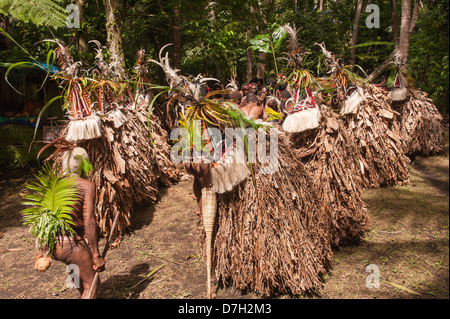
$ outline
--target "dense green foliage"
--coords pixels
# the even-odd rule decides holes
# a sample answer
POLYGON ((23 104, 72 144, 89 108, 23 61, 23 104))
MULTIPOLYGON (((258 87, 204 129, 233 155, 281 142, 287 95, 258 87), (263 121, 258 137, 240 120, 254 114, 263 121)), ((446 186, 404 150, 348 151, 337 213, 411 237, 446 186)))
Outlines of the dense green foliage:
POLYGON ((438 107, 441 111, 448 107, 449 91, 449 20, 448 16, 449 8, 449 1, 445 0, 437 1, 429 1, 427 13, 420 16, 415 33, 411 37, 410 49, 409 56, 410 70, 415 80, 415 84, 423 90, 429 93, 438 107))
MULTIPOLYGON (((319 57, 320 49, 315 43, 325 42, 327 49, 339 55, 348 62, 350 54, 350 44, 356 8, 356 0, 324 1, 322 11, 317 0, 258 0, 236 1, 219 0, 213 1, 202 0, 190 1, 131 0, 122 2, 122 32, 126 67, 131 72, 136 60, 136 52, 143 47, 149 57, 156 58, 160 48, 173 41, 175 8, 180 11, 182 50, 182 73, 196 75, 201 72, 220 79, 225 83, 235 74, 241 84, 246 80, 247 57, 249 46, 253 52, 253 76, 255 78, 260 56, 251 39, 260 39, 275 31, 276 27, 285 24, 295 25, 298 31, 298 38, 304 48, 311 52, 311 56, 317 64, 313 71, 320 75, 322 71, 319 57)), ((409 63, 414 85, 428 92, 435 100, 440 110, 446 112, 449 87, 448 70, 448 0, 423 0, 423 7, 417 24, 411 36, 409 63)), ((84 53, 78 46, 78 38, 81 32, 88 40, 96 39, 106 46, 106 19, 103 1, 87 1, 80 29, 45 27, 38 18, 43 16, 37 9, 35 20, 20 11, 9 13, 15 17, 7 30, 17 42, 38 58, 45 59, 51 43, 36 43, 45 38, 53 38, 52 33, 66 42, 81 61, 93 61, 94 49, 84 53)), ((359 65, 369 74, 388 57, 393 48, 391 8, 388 0, 374 0, 369 3, 378 5, 380 10, 380 28, 368 28, 365 21, 372 12, 366 12, 368 2, 364 2, 359 28, 355 63, 359 65)), ((284 61, 280 59, 286 50, 286 38, 282 43, 265 55, 266 79, 276 75, 276 65, 282 70, 284 61), (273 53, 278 60, 273 59, 273 53)), ((8 62, 22 61, 25 57, 21 49, 4 39, 0 39, 0 60, 8 62)), ((150 65, 154 80, 162 84, 163 76, 157 65, 150 65)), ((3 10, 5 3, 21 1, 0 0, 0 13, 9 14, 3 10)), ((400 23, 401 13, 401 0, 397 0, 397 9, 400 23)), ((52 1, 65 7, 70 1, 52 1)))
POLYGON ((35 25, 41 26, 50 26, 56 28, 60 28, 65 26, 66 18, 66 10, 61 5, 65 2, 62 0, 42 0, 38 1, 20 0, 2 0, 0 3, 0 13, 20 18, 21 21, 25 22, 29 22, 35 25))

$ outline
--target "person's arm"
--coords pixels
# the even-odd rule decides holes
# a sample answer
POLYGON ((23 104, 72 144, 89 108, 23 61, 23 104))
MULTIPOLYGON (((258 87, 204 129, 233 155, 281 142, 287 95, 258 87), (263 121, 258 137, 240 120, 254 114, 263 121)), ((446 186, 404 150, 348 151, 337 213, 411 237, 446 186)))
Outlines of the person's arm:
POLYGON ((93 257, 94 266, 94 270, 103 271, 105 267, 105 262, 101 256, 99 251, 98 244, 98 238, 97 227, 95 219, 94 211, 95 199, 95 186, 92 182, 84 181, 86 184, 86 193, 84 197, 83 206, 83 220, 85 232, 88 241, 93 257))
POLYGON ((247 103, 246 100, 246 96, 244 96, 241 100, 240 104, 240 108, 244 107, 247 103))
POLYGON ((264 107, 263 109, 263 112, 262 117, 263 121, 266 121, 269 116, 266 112, 264 107))

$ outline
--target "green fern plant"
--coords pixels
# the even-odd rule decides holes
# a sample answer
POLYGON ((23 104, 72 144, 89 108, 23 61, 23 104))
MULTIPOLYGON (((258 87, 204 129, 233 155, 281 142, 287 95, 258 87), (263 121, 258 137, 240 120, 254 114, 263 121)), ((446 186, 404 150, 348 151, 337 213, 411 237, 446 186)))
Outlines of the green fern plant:
POLYGON ((63 236, 68 235, 70 236, 75 234, 72 228, 75 224, 71 215, 72 207, 76 203, 78 196, 78 191, 76 187, 76 181, 74 176, 68 176, 63 173, 55 173, 48 161, 39 173, 35 176, 38 181, 29 182, 25 187, 33 192, 22 197, 26 200, 21 204, 32 207, 24 208, 21 212, 25 226, 30 226, 30 231, 38 240, 40 248, 47 249, 50 254, 53 254, 57 239, 59 235, 63 236))
POLYGON ((65 2, 62 0, 41 0, 37 1, 33 0, 2 0, 0 3, 0 13, 9 16, 11 16, 23 22, 30 22, 38 26, 47 26, 55 28, 64 27, 66 24, 67 13, 64 7, 60 6, 65 2))

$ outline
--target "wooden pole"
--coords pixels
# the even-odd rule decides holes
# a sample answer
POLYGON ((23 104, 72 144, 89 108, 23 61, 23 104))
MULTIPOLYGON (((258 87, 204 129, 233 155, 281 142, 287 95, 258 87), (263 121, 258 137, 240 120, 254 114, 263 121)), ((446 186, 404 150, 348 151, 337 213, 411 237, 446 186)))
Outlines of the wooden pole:
MULTIPOLYGON (((108 250, 111 239, 114 231, 117 224, 117 221, 120 214, 117 211, 111 230, 109 236, 106 243, 102 254, 102 258, 104 259, 108 250)), ((97 271, 94 278, 89 291, 88 299, 90 299, 92 298, 92 294, 95 288, 98 284, 99 272, 97 271)))

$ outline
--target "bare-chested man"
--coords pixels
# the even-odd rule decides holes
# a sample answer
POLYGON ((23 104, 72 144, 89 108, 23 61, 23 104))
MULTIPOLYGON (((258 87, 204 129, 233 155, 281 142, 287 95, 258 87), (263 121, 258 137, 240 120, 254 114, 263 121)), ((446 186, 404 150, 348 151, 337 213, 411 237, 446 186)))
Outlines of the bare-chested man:
MULTIPOLYGON (((76 148, 65 153, 63 160, 63 169, 67 169, 75 176, 79 193, 79 199, 73 208, 72 215, 75 226, 72 227, 76 234, 74 237, 64 236, 60 236, 55 247, 53 258, 68 265, 74 265, 78 266, 80 279, 78 288, 82 299, 87 299, 96 272, 102 272, 105 268, 105 262, 100 254, 98 246, 98 235, 96 222, 94 213, 95 195, 95 185, 91 182, 76 175, 81 161, 83 157, 87 158, 88 156, 85 150, 81 148, 76 148)), ((93 291, 91 298, 97 298, 99 283, 93 291)), ((43 252, 38 252, 36 260, 43 256, 43 252)))
POLYGON ((264 108, 258 104, 258 98, 255 94, 251 93, 250 93, 246 95, 247 99, 246 103, 247 102, 243 107, 242 105, 240 109, 246 116, 255 120, 264 119, 264 108))

